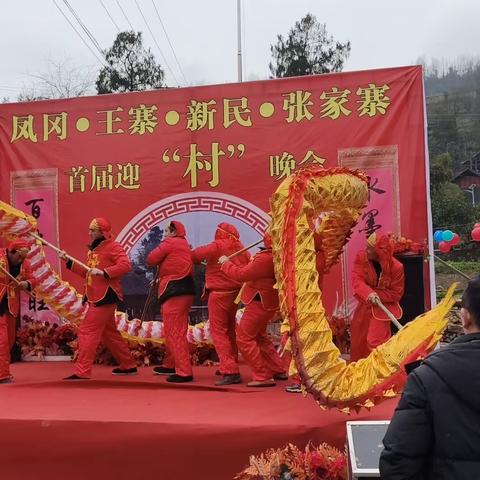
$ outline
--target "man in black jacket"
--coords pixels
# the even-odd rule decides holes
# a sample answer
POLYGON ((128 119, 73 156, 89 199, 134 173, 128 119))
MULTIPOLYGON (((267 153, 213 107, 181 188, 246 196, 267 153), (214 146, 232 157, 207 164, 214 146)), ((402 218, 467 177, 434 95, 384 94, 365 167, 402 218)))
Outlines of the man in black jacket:
POLYGON ((409 376, 402 396, 383 441, 384 447, 380 460, 380 471, 382 480, 471 480, 480 478, 480 277, 470 282, 463 295, 461 315, 466 335, 458 338, 449 345, 431 354, 409 376))

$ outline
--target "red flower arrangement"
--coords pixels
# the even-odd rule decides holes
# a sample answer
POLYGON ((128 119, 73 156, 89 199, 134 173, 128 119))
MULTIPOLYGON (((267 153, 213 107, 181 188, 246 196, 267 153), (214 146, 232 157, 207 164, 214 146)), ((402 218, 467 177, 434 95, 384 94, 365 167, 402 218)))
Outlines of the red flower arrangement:
POLYGON ((426 250, 426 246, 405 237, 400 237, 390 232, 389 237, 393 244, 394 248, 394 254, 402 253, 419 254, 424 254, 426 250))
POLYGON ((347 480, 347 463, 346 454, 325 443, 315 448, 310 442, 303 452, 294 445, 289 444, 282 449, 270 449, 258 456, 251 456, 249 466, 234 478, 238 480, 347 480))
MULTIPOLYGON (((67 355, 76 358, 78 348, 77 327, 70 324, 57 325, 46 322, 37 322, 27 316, 23 316, 24 326, 17 333, 17 342, 20 346, 23 357, 38 357, 42 358, 48 355, 67 355)), ((161 365, 165 352, 165 345, 148 342, 144 344, 133 342, 128 342, 132 354, 138 366, 161 365)), ((213 345, 207 344, 196 345, 190 344, 190 351, 193 365, 213 365, 217 363, 218 359, 213 345)), ((115 361, 109 351, 101 343, 96 354, 95 363, 99 364, 114 365, 115 361)))
POLYGON ((51 324, 48 322, 37 322, 25 315, 22 319, 26 322, 23 327, 17 331, 17 342, 21 349, 22 357, 34 357, 36 356, 41 358, 47 355, 73 355, 73 349, 71 343, 76 337, 76 327, 68 324, 64 325, 51 324))

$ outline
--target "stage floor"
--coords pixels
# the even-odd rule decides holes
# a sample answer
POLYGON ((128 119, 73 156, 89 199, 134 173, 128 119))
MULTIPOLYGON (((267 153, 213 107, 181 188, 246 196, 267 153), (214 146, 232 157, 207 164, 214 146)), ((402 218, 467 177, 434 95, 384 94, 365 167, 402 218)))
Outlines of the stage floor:
MULTIPOLYGON (((122 480, 161 479, 184 480, 188 479, 231 480, 248 462, 249 455, 256 454, 271 447, 280 447, 290 442, 302 447, 310 440, 317 444, 324 441, 343 449, 345 441, 345 421, 390 418, 399 399, 388 400, 371 410, 348 416, 339 412, 321 410, 310 397, 283 392, 287 382, 278 382, 275 388, 254 389, 241 385, 214 387, 216 367, 198 367, 194 369, 195 382, 188 384, 168 384, 163 376, 152 376, 152 368, 142 368, 137 376, 117 377, 111 376, 111 367, 94 366, 93 380, 70 382, 60 380, 72 372, 71 363, 42 362, 38 363, 22 363, 11 365, 16 383, 0 386, 0 479, 5 480, 84 480, 111 479, 122 480)), ((247 367, 241 372, 245 381, 250 380, 247 367)))

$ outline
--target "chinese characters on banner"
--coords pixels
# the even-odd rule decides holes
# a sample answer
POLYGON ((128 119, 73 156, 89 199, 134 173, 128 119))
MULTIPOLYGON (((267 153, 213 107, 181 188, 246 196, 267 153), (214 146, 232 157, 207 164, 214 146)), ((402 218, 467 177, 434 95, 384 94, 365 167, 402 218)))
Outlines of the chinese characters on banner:
MULTIPOLYGON (((365 238, 370 231, 393 231, 423 243, 428 236, 428 203, 425 178, 424 100, 421 67, 397 68, 234 84, 141 92, 32 103, 0 105, 0 166, 3 178, 12 178, 18 172, 49 169, 56 172, 55 188, 57 209, 51 209, 49 197, 32 184, 21 196, 11 194, 15 183, 1 182, 0 199, 7 201, 13 197, 16 206, 30 213, 40 211, 41 233, 55 236, 43 222, 52 221, 62 247, 78 259, 86 259, 87 226, 93 216, 105 216, 111 221, 116 236, 128 249, 133 260, 140 258, 139 249, 152 228, 175 216, 186 221, 191 243, 212 238, 217 221, 229 221, 241 229, 245 238, 260 235, 268 220, 269 198, 281 182, 298 169, 310 164, 332 167, 340 165, 363 170, 370 176, 370 200, 356 229, 341 264, 333 268, 324 295, 328 309, 332 307, 338 293, 342 302, 351 296, 350 279, 351 262, 357 250, 364 247, 365 238)), ((79 288, 80 281, 64 270, 63 276, 79 288)))

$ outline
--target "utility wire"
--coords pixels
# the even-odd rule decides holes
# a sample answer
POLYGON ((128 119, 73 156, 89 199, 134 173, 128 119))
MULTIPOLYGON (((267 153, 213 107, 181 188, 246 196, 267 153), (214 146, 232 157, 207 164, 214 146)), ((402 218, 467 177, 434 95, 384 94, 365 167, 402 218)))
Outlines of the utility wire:
POLYGON ((131 30, 134 31, 132 24, 129 19, 122 7, 119 1, 120 0, 116 0, 116 2, 122 13, 127 22, 130 26, 131 30))
POLYGON ((99 0, 103 8, 112 22, 116 28, 119 33, 120 31, 120 29, 118 25, 113 18, 106 6, 104 5, 103 0, 99 0))
POLYGON ((161 18, 158 10, 154 0, 152 0, 152 3, 154 7, 156 13, 162 27, 173 54, 177 65, 182 75, 186 85, 188 83, 187 79, 180 64, 176 54, 173 46, 163 22, 161 18))
POLYGON ((88 44, 83 37, 75 27, 70 20, 59 6, 56 1, 57 0, 52 0, 56 7, 62 15, 67 21, 73 29, 77 34, 81 40, 90 51, 97 59, 99 63, 103 66, 106 66, 102 59, 100 59, 92 48, 88 44))
POLYGON ((99 43, 95 37, 82 20, 73 7, 69 4, 68 0, 63 0, 64 3, 67 7, 85 33, 102 57, 104 56, 104 53, 102 48, 99 43))
POLYGON ((173 71, 167 61, 165 56, 158 43, 155 36, 152 31, 139 5, 137 0, 135 0, 135 3, 148 29, 163 59, 166 66, 170 72, 177 86, 179 86, 179 83, 173 71))

